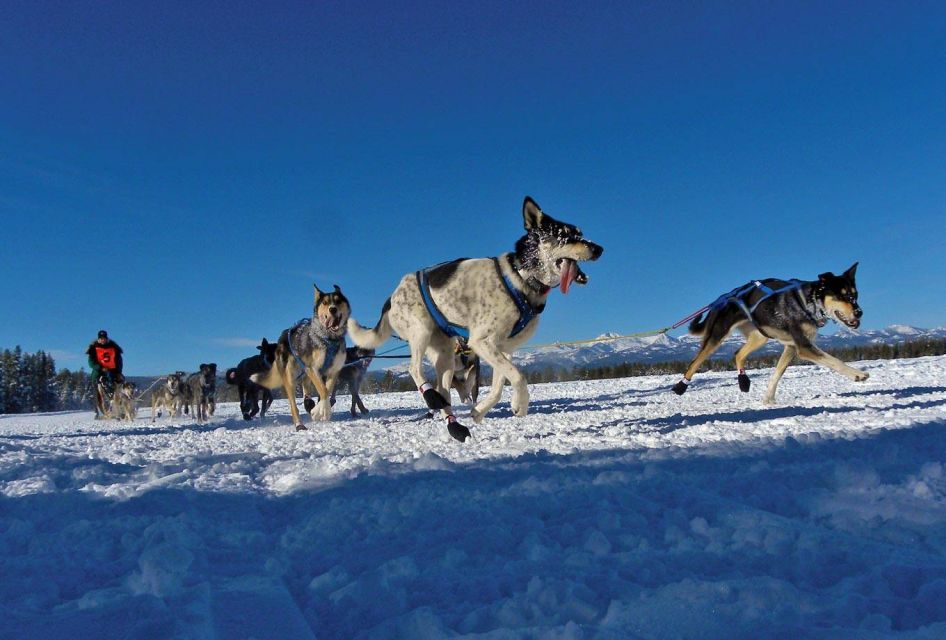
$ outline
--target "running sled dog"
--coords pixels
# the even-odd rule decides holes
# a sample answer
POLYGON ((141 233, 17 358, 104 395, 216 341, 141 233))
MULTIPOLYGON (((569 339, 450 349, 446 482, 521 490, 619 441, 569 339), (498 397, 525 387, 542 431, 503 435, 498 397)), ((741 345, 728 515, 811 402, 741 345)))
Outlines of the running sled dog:
POLYGON ((462 442, 470 435, 469 429, 457 422, 449 400, 454 368, 456 338, 463 338, 478 356, 493 367, 493 381, 489 395, 477 403, 470 413, 475 423, 480 423, 485 415, 500 399, 503 385, 508 380, 513 387, 512 410, 516 416, 526 416, 529 397, 526 379, 511 362, 510 354, 534 334, 551 288, 558 286, 566 294, 573 282, 585 283, 588 278, 577 268, 578 261, 597 260, 603 252, 602 247, 584 238, 579 227, 556 220, 544 213, 532 198, 526 196, 522 210, 525 233, 516 243, 515 251, 494 258, 460 259, 405 275, 382 309, 381 317, 373 329, 363 328, 352 318, 347 327, 354 342, 362 348, 377 348, 395 332, 409 343, 411 355, 410 374, 429 409, 442 411, 451 436, 462 442), (434 367, 436 378, 433 385, 425 380, 422 364, 426 353, 434 367))
POLYGON ((289 401, 289 407, 296 430, 307 430, 301 420, 295 400, 295 385, 301 379, 304 398, 304 406, 314 420, 329 421, 332 412, 330 399, 346 357, 345 340, 346 324, 350 316, 350 304, 336 284, 333 292, 324 293, 314 286, 314 305, 312 317, 304 319, 282 332, 277 342, 273 364, 268 371, 252 374, 249 380, 267 389, 283 388, 289 401), (318 405, 311 399, 310 386, 315 389, 319 399, 318 405))
POLYGON ((185 384, 183 378, 185 374, 183 371, 178 371, 167 376, 163 384, 154 389, 151 397, 152 411, 152 422, 155 422, 157 417, 161 417, 161 409, 164 408, 170 417, 175 417, 180 415, 184 401, 184 396, 183 387, 185 384))
POLYGON ((857 262, 838 277, 830 272, 822 274, 814 281, 768 279, 751 282, 724 295, 708 306, 708 314, 696 317, 689 326, 690 333, 703 337, 701 348, 679 382, 672 388, 675 393, 682 395, 703 362, 712 355, 734 328, 746 337, 746 343, 734 354, 740 391, 749 392, 750 380, 744 369, 746 358, 771 339, 779 341, 785 347, 770 380, 764 399, 765 404, 773 403, 779 380, 796 354, 802 358, 830 368, 858 382, 868 380, 869 374, 853 368, 815 346, 818 329, 824 326, 829 319, 857 329, 863 313, 857 302, 858 296, 855 277, 857 267, 857 262))
POLYGON ((238 385, 238 390, 242 415, 244 420, 250 420, 258 413, 262 419, 273 401, 273 397, 270 390, 260 386, 249 379, 254 374, 267 373, 274 364, 277 344, 268 342, 264 337, 261 343, 257 348, 259 354, 241 360, 236 367, 227 370, 225 376, 227 383, 238 385), (262 409, 260 405, 260 396, 262 396, 262 409))

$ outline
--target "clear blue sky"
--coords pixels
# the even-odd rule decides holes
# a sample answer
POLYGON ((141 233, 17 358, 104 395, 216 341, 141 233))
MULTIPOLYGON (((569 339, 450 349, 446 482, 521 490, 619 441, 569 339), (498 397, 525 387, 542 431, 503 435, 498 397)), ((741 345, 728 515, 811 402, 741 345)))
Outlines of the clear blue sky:
POLYGON ((824 270, 839 272, 857 260, 865 329, 900 323, 929 327, 946 322, 943 225, 946 215, 946 5, 920 2, 613 3, 612 2, 283 2, 3 2, 0 6, 0 210, 2 224, 0 346, 52 351, 60 367, 78 368, 97 330, 104 327, 126 350, 126 374, 159 374, 213 360, 224 368, 255 352, 252 345, 311 313, 312 284, 343 287, 359 320, 371 325, 402 274, 453 257, 494 255, 511 249, 521 232, 521 201, 529 193, 552 215, 576 223, 606 250, 601 260, 587 266, 590 285, 553 295, 534 342, 588 338, 607 331, 634 332, 666 326, 747 279, 768 276, 813 278, 824 270))

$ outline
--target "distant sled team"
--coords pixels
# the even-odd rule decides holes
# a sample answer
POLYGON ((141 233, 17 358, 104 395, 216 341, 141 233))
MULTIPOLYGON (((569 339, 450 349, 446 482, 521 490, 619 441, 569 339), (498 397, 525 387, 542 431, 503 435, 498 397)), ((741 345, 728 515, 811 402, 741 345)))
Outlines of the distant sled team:
MULTIPOLYGON (((544 212, 532 198, 525 197, 522 208, 524 234, 516 242, 513 251, 489 258, 454 260, 405 274, 384 305, 373 329, 361 326, 351 315, 350 303, 338 285, 326 293, 315 287, 312 315, 285 329, 274 344, 263 339, 256 354, 226 371, 225 381, 238 387, 242 418, 263 417, 273 400, 272 390, 284 389, 295 429, 306 430, 294 398, 297 383, 302 385, 304 410, 316 421, 329 421, 340 385, 351 393, 351 414, 368 412, 358 392, 376 349, 395 333, 410 346, 410 376, 431 413, 439 412, 451 437, 463 443, 471 434, 454 413, 450 389, 456 389, 461 401, 473 405, 469 417, 478 424, 497 403, 507 380, 512 387, 511 409, 515 416, 526 416, 530 395, 525 377, 512 362, 512 353, 532 338, 551 291, 556 287, 565 295, 573 284, 587 284, 588 278, 578 263, 597 260, 603 253, 602 246, 584 237, 580 227, 556 219, 544 212), (486 398, 479 398, 480 358, 493 368, 492 384, 486 398), (427 380, 423 365, 425 357, 434 365, 434 380, 427 380), (357 346, 346 348, 346 333, 357 346)), ((827 272, 812 281, 769 279, 752 281, 725 294, 691 316, 690 332, 702 337, 701 348, 673 390, 678 396, 686 392, 696 372, 734 329, 742 333, 747 340, 734 357, 740 391, 750 391, 750 380, 744 369, 748 356, 772 339, 785 347, 770 379, 764 402, 773 403, 779 379, 795 356, 826 366, 856 381, 867 380, 868 374, 845 364, 814 345, 818 331, 829 319, 855 329, 860 323, 855 264, 839 276, 827 272)), ((152 420, 163 410, 175 416, 192 404, 199 423, 214 414, 216 364, 204 365, 186 380, 182 371, 170 375, 152 395, 152 420)))

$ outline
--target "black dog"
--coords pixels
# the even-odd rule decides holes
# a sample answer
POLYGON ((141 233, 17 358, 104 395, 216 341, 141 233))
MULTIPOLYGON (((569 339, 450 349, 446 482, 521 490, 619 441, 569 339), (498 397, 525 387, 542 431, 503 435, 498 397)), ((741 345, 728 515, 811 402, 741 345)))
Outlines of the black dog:
POLYGON ((257 384, 250 379, 251 374, 268 372, 274 362, 277 343, 269 343, 264 337, 261 344, 257 348, 261 354, 244 359, 234 368, 228 369, 226 373, 226 382, 238 385, 241 410, 244 420, 250 420, 258 413, 262 419, 273 400, 272 392, 268 389, 257 384), (262 392, 262 409, 260 405, 260 392, 262 392))
POLYGON ((352 399, 351 410, 352 417, 356 416, 356 404, 363 415, 369 412, 360 398, 359 390, 375 352, 375 349, 365 349, 358 347, 347 347, 346 352, 346 363, 338 375, 338 381, 332 393, 331 402, 335 404, 335 395, 341 385, 346 384, 352 399))

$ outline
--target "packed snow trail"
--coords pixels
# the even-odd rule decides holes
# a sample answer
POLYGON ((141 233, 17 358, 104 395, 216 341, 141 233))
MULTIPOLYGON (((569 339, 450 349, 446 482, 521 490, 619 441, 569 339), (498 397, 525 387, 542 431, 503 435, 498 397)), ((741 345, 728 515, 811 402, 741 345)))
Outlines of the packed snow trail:
POLYGON ((449 439, 440 421, 416 420, 425 411, 417 394, 366 395, 370 417, 353 420, 345 411, 304 433, 293 433, 285 402, 273 405, 273 419, 244 423, 236 405, 222 405, 208 426, 180 419, 151 422, 146 409, 134 423, 94 422, 90 412, 0 416, 0 638, 394 638, 946 638, 946 357, 860 363, 872 377, 859 385, 819 367, 792 367, 781 382, 775 408, 760 406, 767 371, 754 372, 751 393, 739 394, 733 374, 701 374, 683 398, 669 393, 676 376, 533 385, 529 416, 513 418, 506 397, 464 446, 449 439))

